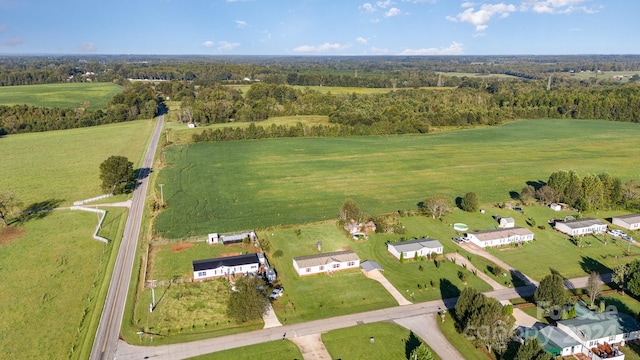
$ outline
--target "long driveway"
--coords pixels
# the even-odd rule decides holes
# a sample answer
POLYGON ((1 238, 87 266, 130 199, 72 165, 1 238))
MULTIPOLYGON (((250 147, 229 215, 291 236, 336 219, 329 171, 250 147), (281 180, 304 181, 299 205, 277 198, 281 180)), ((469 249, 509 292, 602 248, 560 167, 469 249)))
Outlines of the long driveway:
POLYGON ((128 291, 130 283, 142 216, 148 184, 148 178, 165 118, 161 115, 158 120, 141 166, 136 188, 133 194, 131 205, 117 257, 111 278, 110 284, 91 352, 90 359, 114 359, 116 355, 116 348, 119 342, 119 335, 128 291))

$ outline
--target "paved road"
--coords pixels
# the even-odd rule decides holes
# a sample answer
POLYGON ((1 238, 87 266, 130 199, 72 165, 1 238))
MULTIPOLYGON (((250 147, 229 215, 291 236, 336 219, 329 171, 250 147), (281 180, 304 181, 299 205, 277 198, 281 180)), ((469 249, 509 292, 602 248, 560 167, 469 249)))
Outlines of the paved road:
POLYGON ((156 126, 141 166, 142 170, 139 175, 138 185, 133 194, 130 211, 127 219, 121 244, 118 253, 105 302, 91 352, 90 359, 114 359, 119 339, 119 335, 128 291, 132 273, 132 269, 138 240, 141 221, 147 189, 149 172, 151 168, 165 117, 159 116, 156 126))

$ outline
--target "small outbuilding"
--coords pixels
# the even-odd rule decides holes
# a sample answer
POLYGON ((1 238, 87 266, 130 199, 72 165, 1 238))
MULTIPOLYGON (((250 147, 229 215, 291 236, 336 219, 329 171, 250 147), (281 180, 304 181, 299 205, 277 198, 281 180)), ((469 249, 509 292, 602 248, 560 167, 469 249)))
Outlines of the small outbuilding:
POLYGON ((364 274, 368 277, 372 276, 372 275, 380 273, 380 274, 384 272, 384 269, 376 262, 371 260, 367 260, 367 261, 362 262, 360 266, 364 274))
POLYGON ((549 208, 555 211, 560 211, 562 210, 562 206, 559 204, 555 203, 551 203, 549 206, 549 208))

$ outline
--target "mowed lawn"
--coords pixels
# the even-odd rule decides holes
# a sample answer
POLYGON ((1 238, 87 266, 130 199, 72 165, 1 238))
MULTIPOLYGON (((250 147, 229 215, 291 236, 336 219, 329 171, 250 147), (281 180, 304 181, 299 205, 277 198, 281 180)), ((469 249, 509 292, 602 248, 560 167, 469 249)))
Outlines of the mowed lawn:
MULTIPOLYGON (((102 283, 113 244, 106 245, 91 238, 97 223, 96 214, 79 211, 56 210, 41 218, 35 217, 20 226, 25 230, 24 236, 0 245, 0 354, 0 358, 86 358, 90 349, 101 307, 96 294, 102 290, 102 283)), ((153 125, 153 121, 137 121, 128 123, 69 130, 13 135, 0 138, 0 151, 4 159, 0 163, 0 189, 11 189, 24 205, 65 206, 75 201, 100 195, 99 164, 111 155, 125 155, 138 164, 153 125)), ((108 213, 100 235, 116 241, 122 232, 127 212, 118 208, 106 208, 108 213)))
POLYGON ((638 124, 579 120, 527 120, 513 122, 500 126, 423 135, 285 139, 271 139, 252 141, 202 143, 171 147, 166 150, 167 167, 159 174, 158 183, 164 183, 164 195, 169 207, 157 218, 156 229, 163 237, 174 238, 217 232, 312 222, 336 218, 340 208, 347 198, 353 198, 363 211, 375 214, 417 209, 417 203, 430 196, 443 195, 453 199, 471 191, 477 192, 483 204, 510 200, 510 191, 520 191, 528 181, 546 181, 551 172, 563 169, 575 170, 579 175, 607 172, 626 181, 637 176, 637 169, 631 165, 637 161, 637 139, 640 133, 638 124))
POLYGON ((0 189, 12 189, 15 194, 26 206, 35 202, 55 200, 64 205, 71 204, 76 200, 91 198, 102 194, 99 165, 111 155, 120 155, 128 157, 134 164, 134 170, 142 158, 144 149, 155 122, 147 120, 132 122, 58 131, 12 135, 0 138, 0 153, 2 157, 0 164, 0 189))
POLYGON ((69 109, 81 107, 92 110, 102 109, 106 109, 109 100, 115 95, 122 92, 122 86, 112 83, 86 83, 45 84, 39 85, 9 86, 0 87, 0 105, 26 105, 39 107, 62 108, 67 108, 69 109))

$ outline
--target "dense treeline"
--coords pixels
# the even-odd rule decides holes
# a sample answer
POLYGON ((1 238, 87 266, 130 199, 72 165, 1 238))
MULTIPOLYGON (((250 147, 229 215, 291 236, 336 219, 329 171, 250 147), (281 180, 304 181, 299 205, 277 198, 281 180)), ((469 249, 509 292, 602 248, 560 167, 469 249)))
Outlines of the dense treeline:
POLYGON ((621 180, 606 173, 595 175, 587 175, 581 178, 573 171, 561 170, 551 174, 547 182, 536 189, 533 185, 529 185, 521 190, 520 199, 526 203, 534 198, 546 204, 561 202, 581 211, 586 211, 612 209, 640 209, 640 186, 635 179, 623 184, 621 180))
POLYGON ((80 108, 72 109, 48 108, 28 106, 26 105, 0 106, 0 135, 31 132, 36 132, 84 127, 142 119, 151 118, 164 110, 163 98, 157 96, 153 87, 147 84, 127 84, 123 92, 115 96, 109 101, 108 108, 93 111, 80 108))
MULTIPOLYGON (((192 82, 196 85, 212 85, 223 82, 242 82, 246 79, 263 81, 268 83, 307 86, 391 87, 395 85, 402 87, 435 86, 439 80, 436 72, 452 72, 491 75, 502 74, 515 76, 520 78, 546 80, 549 74, 566 74, 560 77, 570 80, 570 72, 588 71, 593 73, 593 82, 612 82, 597 75, 599 71, 634 71, 640 69, 640 56, 628 55, 599 55, 595 56, 483 56, 345 57, 211 56, 98 56, 22 57, 8 56, 0 57, 0 86, 58 83, 68 81, 111 81, 119 79, 136 79, 192 82)), ((447 86, 460 86, 463 77, 449 76, 444 81, 447 86)))

